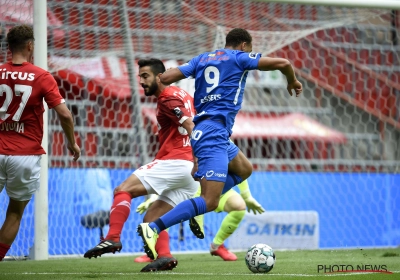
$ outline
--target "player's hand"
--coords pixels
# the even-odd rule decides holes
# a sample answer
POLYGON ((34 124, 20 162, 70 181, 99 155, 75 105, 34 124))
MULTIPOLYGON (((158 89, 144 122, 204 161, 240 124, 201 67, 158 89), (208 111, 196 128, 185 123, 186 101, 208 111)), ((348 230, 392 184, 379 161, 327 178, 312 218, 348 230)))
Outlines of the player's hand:
POLYGON ((288 83, 287 89, 290 95, 293 96, 293 94, 292 90, 294 90, 296 94, 296 98, 297 97, 302 93, 302 84, 297 80, 294 81, 290 83, 288 83))
POLYGON ((199 181, 199 179, 194 177, 194 175, 197 171, 198 170, 198 166, 197 161, 195 161, 192 169, 191 174, 195 181, 199 181))
POLYGON ((265 212, 265 210, 258 202, 258 201, 253 198, 249 190, 245 190, 240 193, 240 194, 245 202, 247 207, 247 211, 250 213, 251 210, 254 214, 260 213, 260 214, 265 212))
POLYGON ((256 200, 251 196, 245 199, 244 199, 247 207, 247 211, 250 213, 251 210, 254 214, 260 213, 258 214, 261 214, 265 212, 265 209, 259 204, 257 200, 256 200))
POLYGON ((154 199, 150 198, 148 199, 142 203, 136 208, 136 212, 140 214, 142 214, 147 211, 147 210, 151 205, 154 201, 154 199))
POLYGON ((245 202, 247 207, 247 210, 250 214, 250 211, 253 211, 254 214, 260 213, 260 214, 265 212, 265 210, 258 202, 258 201, 253 198, 251 194, 250 190, 245 190, 240 192, 240 194, 245 202))
POLYGON ((74 145, 68 144, 67 149, 71 152, 73 156, 73 160, 76 161, 78 160, 81 154, 81 151, 79 146, 75 143, 74 145))

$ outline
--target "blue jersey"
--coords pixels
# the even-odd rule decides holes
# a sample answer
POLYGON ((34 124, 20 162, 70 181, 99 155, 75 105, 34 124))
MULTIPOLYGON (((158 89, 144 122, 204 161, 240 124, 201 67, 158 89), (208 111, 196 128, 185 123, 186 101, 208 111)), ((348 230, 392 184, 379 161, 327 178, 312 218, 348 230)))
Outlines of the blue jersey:
POLYGON ((258 69, 258 62, 261 56, 259 53, 248 53, 238 50, 224 49, 220 49, 213 52, 204 53, 190 60, 188 63, 178 67, 185 77, 193 76, 195 80, 194 106, 197 113, 193 120, 195 124, 201 119, 209 119, 218 121, 224 124, 230 135, 232 131, 233 124, 236 116, 241 107, 244 89, 248 72, 250 70, 258 69))

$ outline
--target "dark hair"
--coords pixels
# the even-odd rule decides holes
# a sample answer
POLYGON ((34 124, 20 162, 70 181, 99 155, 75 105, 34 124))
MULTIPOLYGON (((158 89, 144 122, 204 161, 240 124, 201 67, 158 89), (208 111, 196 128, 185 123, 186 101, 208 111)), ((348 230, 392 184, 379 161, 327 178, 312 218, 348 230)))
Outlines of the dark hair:
POLYGON ((140 67, 150 66, 151 70, 155 76, 166 71, 165 67, 162 61, 158 59, 152 58, 149 59, 140 59, 138 62, 139 67, 142 68, 140 67))
POLYGON ((29 41, 34 41, 34 36, 32 27, 28 25, 19 25, 13 27, 8 31, 7 36, 7 40, 8 46, 11 52, 24 50, 23 49, 29 41))
POLYGON ((252 41, 252 38, 248 31, 244 29, 240 28, 234 28, 227 34, 226 39, 226 45, 224 46, 228 46, 235 47, 244 42, 249 43, 253 42, 252 41))

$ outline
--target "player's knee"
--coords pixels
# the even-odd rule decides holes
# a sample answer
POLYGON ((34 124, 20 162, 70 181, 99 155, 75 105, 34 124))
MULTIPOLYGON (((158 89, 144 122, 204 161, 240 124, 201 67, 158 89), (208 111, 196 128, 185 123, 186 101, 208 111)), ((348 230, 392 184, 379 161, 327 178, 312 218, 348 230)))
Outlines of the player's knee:
POLYGON ((241 176, 243 180, 243 181, 250 177, 252 173, 253 169, 251 164, 250 163, 248 164, 243 165, 243 175, 241 176))
POLYGON ((117 187, 116 187, 113 192, 114 196, 119 193, 122 192, 129 193, 132 197, 132 198, 134 197, 129 189, 123 187, 125 186, 121 185, 117 187))
POLYGON ((8 207, 7 210, 6 215, 8 216, 12 215, 15 218, 19 220, 21 220, 25 209, 30 200, 22 201, 16 200, 12 198, 10 198, 10 202, 8 207))
POLYGON ((239 211, 245 211, 246 209, 246 204, 242 197, 240 195, 236 194, 235 194, 228 199, 224 207, 224 209, 226 212, 239 211))
POLYGON ((214 197, 213 199, 209 199, 207 200, 206 198, 206 204, 207 212, 210 212, 216 210, 219 204, 219 198, 215 199, 214 197))
POLYGON ((131 185, 123 183, 122 184, 115 188, 114 191, 114 197, 117 193, 121 192, 125 192, 130 194, 132 198, 135 198, 141 196, 147 195, 147 190, 145 189, 140 185, 131 185))
POLYGON ((121 185, 117 187, 116 187, 113 192, 114 196, 119 192, 124 191, 122 186, 121 185))

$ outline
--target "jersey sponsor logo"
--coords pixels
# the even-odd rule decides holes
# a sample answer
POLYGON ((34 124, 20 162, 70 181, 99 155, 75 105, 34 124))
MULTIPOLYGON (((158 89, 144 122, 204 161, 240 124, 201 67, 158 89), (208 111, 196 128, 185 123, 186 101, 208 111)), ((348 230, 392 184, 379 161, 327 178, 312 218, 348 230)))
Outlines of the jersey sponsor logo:
POLYGON ((226 174, 224 173, 214 173, 214 176, 219 177, 226 177, 226 174))
POLYGON ((226 174, 224 173, 217 173, 212 170, 210 170, 206 172, 206 177, 208 177, 208 178, 213 176, 216 177, 226 177, 226 174))
POLYGON ((24 123, 14 122, 4 122, 0 124, 0 131, 15 131, 19 133, 24 133, 24 123))
POLYGON ((16 71, 12 72, 10 71, 6 71, 6 69, 0 69, 1 77, 1 79, 7 79, 18 80, 22 80, 33 81, 35 77, 35 74, 33 73, 22 72, 16 71))
POLYGON ((205 57, 201 58, 199 63, 206 63, 210 61, 225 61, 230 59, 231 58, 227 55, 215 56, 215 53, 213 56, 205 57))
POLYGON ((257 59, 256 58, 258 54, 259 53, 251 53, 253 52, 249 53, 249 57, 253 59, 257 59))
POLYGON ((217 100, 221 99, 221 94, 212 94, 205 96, 202 100, 201 98, 201 103, 205 103, 213 101, 217 101, 217 100))
POLYGON ((182 117, 183 113, 179 107, 177 107, 173 109, 174 112, 177 118, 180 119, 182 117))
POLYGON ((213 57, 217 54, 213 53, 208 54, 209 57, 213 57))

